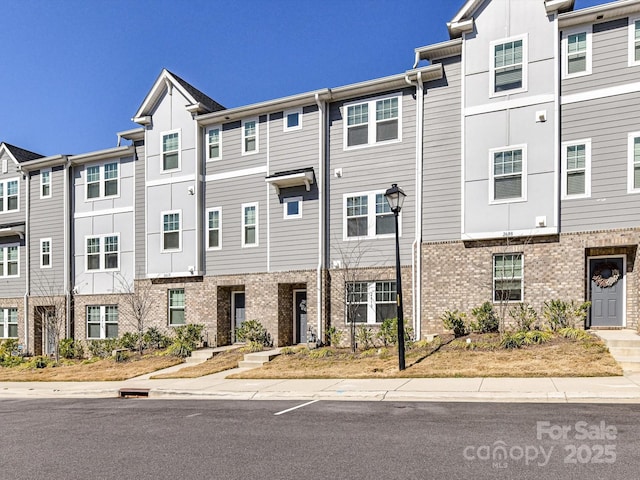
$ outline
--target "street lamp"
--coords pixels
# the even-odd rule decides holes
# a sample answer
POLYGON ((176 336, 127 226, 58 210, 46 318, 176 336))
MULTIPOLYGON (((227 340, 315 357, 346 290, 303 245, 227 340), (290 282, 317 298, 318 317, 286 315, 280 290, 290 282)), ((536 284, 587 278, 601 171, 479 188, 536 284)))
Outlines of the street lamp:
POLYGON ((405 354, 404 331, 404 325, 402 299, 401 272, 400 263, 399 236, 398 215, 401 210, 406 194, 396 184, 392 184, 391 188, 387 189, 385 193, 385 197, 394 215, 395 221, 395 237, 396 259, 396 281, 397 303, 397 321, 398 343, 399 370, 405 370, 405 354))

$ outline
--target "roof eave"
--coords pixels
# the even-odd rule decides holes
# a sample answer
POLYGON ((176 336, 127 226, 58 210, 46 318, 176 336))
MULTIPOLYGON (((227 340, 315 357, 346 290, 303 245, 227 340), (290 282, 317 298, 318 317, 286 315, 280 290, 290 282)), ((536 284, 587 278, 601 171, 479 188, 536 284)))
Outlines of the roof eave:
POLYGON ((545 7, 547 14, 551 14, 556 12, 561 13, 567 12, 573 10, 574 6, 575 0, 545 0, 545 7))
POLYGON ((640 2, 637 0, 619 0, 619 1, 596 6, 571 12, 563 13, 558 16, 559 27, 564 28, 576 25, 607 21, 619 17, 635 14, 640 12, 640 2))
POLYGON ((127 140, 135 141, 144 139, 145 128, 143 127, 136 128, 116 133, 119 138, 123 138, 127 140))
POLYGON ((172 87, 178 89, 183 96, 187 99, 191 106, 199 103, 193 97, 171 74, 168 70, 163 69, 156 81, 145 98, 142 104, 134 116, 132 121, 139 123, 137 119, 143 119, 149 115, 159 99, 165 92, 168 87, 168 82, 170 82, 172 87))
POLYGON ((20 164, 21 169, 27 171, 35 170, 63 164, 67 161, 67 156, 59 154, 52 156, 44 157, 24 162, 20 164))
POLYGON ((459 38, 465 33, 469 33, 473 31, 474 27, 474 18, 468 18, 470 19, 459 21, 454 21, 447 23, 447 26, 451 39, 459 38))
POLYGON ((133 145, 123 146, 91 152, 68 157, 72 165, 76 165, 90 162, 125 156, 131 154, 135 151, 135 147, 133 145))
POLYGON ((462 51, 462 38, 457 38, 455 39, 431 45, 415 48, 415 65, 417 66, 420 60, 426 60, 431 61, 461 55, 462 51))

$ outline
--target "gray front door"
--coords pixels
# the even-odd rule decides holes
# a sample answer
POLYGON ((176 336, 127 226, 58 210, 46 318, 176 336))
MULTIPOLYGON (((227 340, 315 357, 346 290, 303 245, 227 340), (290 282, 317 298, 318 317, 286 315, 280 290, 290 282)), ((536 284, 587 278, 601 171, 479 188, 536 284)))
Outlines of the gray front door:
POLYGON ((306 290, 294 290, 294 303, 296 327, 296 334, 295 343, 303 343, 308 341, 307 334, 307 295, 306 290))
POLYGON ((232 292, 232 324, 234 341, 238 340, 235 337, 235 330, 240 327, 245 320, 245 293, 240 291, 236 292, 232 292))
POLYGON ((590 326, 597 327, 622 327, 624 314, 624 264, 622 256, 607 258, 589 259, 589 265, 591 309, 590 316, 590 326))

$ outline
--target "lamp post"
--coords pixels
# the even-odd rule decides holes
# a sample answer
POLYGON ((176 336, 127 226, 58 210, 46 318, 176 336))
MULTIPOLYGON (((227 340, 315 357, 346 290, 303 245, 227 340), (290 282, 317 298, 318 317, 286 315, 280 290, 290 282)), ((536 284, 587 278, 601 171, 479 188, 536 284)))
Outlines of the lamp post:
POLYGON ((404 324, 402 298, 401 273, 400 262, 399 237, 399 230, 398 215, 401 210, 406 194, 396 184, 392 184, 391 188, 387 189, 385 193, 385 197, 394 215, 395 221, 395 239, 396 261, 396 281, 397 303, 397 321, 398 343, 399 369, 401 371, 405 369, 405 353, 404 330, 404 324))

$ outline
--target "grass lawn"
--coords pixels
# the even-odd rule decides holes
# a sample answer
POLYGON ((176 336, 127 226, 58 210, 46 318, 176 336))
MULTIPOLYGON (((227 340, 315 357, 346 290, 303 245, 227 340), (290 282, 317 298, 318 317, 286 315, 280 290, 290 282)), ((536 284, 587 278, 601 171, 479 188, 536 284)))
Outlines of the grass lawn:
POLYGON ((509 350, 498 347, 500 339, 497 334, 484 334, 458 339, 445 335, 438 341, 427 344, 421 342, 406 351, 406 371, 398 372, 397 349, 372 349, 354 354, 345 349, 329 348, 310 350, 303 347, 288 349, 289 354, 283 354, 262 367, 232 375, 227 378, 261 379, 320 378, 381 378, 404 377, 540 377, 605 376, 622 375, 621 370, 602 341, 594 337, 584 339, 570 340, 556 335, 548 343, 509 350), (472 339, 469 345, 466 338, 472 339))

